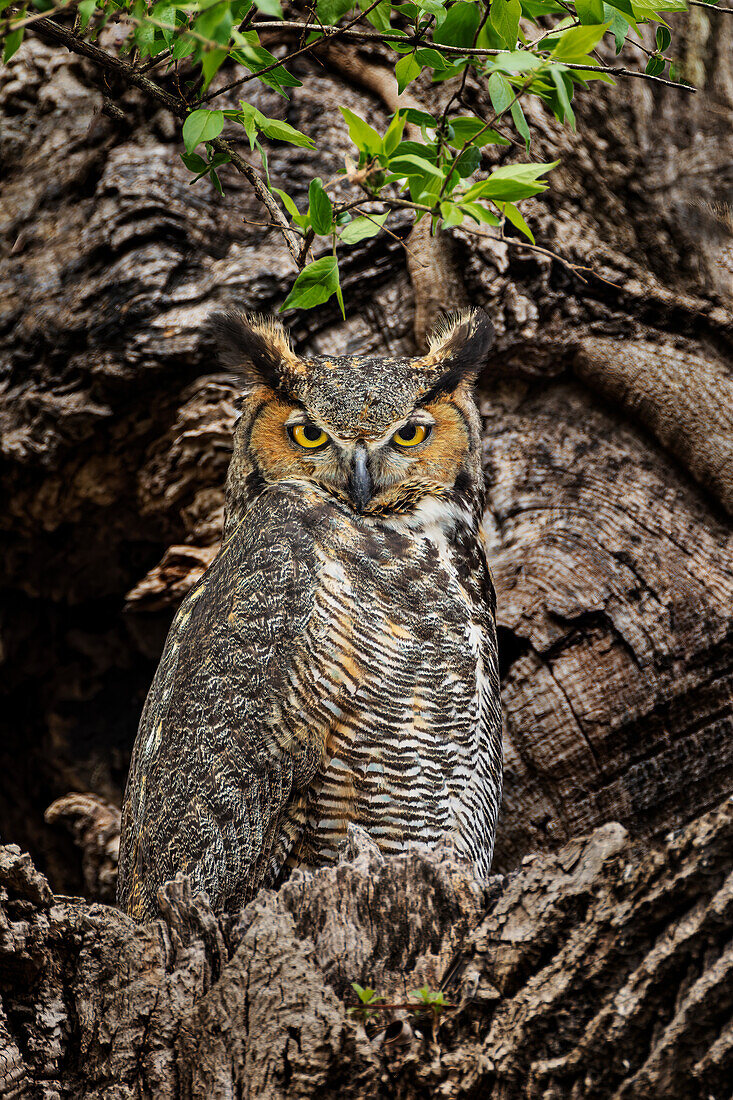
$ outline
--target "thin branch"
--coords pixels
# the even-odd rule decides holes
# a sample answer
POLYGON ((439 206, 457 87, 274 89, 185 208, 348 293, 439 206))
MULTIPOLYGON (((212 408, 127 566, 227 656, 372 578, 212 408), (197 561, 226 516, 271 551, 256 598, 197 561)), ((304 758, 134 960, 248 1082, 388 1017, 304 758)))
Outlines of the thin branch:
POLYGON ((516 92, 512 100, 500 111, 495 112, 493 116, 473 138, 466 140, 451 164, 450 168, 443 181, 438 198, 438 203, 444 195, 451 177, 461 157, 472 144, 483 134, 490 130, 502 115, 511 110, 512 106, 517 102, 526 91, 534 76, 531 74, 516 92))
MULTIPOLYGON (((119 58, 80 38, 64 27, 49 19, 41 19, 35 25, 35 32, 41 36, 60 43, 73 52, 84 56, 106 71, 122 78, 127 84, 138 88, 149 98, 163 106, 180 119, 186 120, 190 108, 184 101, 173 96, 147 77, 119 58)), ((290 228, 286 219, 261 177, 224 139, 218 138, 211 142, 215 150, 227 154, 235 168, 247 179, 261 203, 266 207, 274 225, 283 236, 286 244, 294 260, 298 261, 300 242, 290 228)))
MULTIPOLYGON (((324 38, 316 40, 300 47, 285 58, 252 73, 248 76, 234 81, 218 90, 210 93, 201 99, 200 103, 208 102, 216 97, 241 86, 270 72, 299 56, 309 53, 327 38, 334 38, 334 32, 341 35, 347 34, 351 28, 376 7, 382 0, 373 0, 370 6, 353 19, 342 28, 330 28, 319 26, 324 38)), ((266 23, 250 23, 250 29, 272 28, 284 25, 282 21, 274 21, 266 23)), ((314 31, 313 23, 301 23, 296 25, 303 31, 302 38, 307 31, 314 31)))
POLYGON ((58 4, 44 12, 37 12, 32 15, 21 18, 12 19, 12 15, 1 21, 6 24, 2 34, 20 29, 36 23, 42 19, 49 17, 64 11, 77 4, 77 0, 64 0, 64 2, 58 4))
POLYGON ((299 267, 304 265, 309 251, 315 237, 315 231, 311 226, 307 231, 307 232, 302 245, 301 250, 298 256, 298 263, 299 267))
MULTIPOLYGON (((493 57, 506 54, 508 50, 470 47, 455 47, 434 42, 426 42, 416 36, 376 31, 370 32, 328 27, 324 29, 323 35, 308 46, 282 59, 281 64, 286 64, 290 59, 324 41, 328 41, 336 36, 340 36, 352 41, 382 42, 386 44, 395 43, 405 46, 428 47, 448 56, 467 57, 493 57)), ((567 69, 596 73, 602 72, 612 75, 643 79, 690 92, 696 92, 695 88, 689 85, 677 83, 657 76, 619 66, 594 65, 561 61, 562 66, 567 69)), ((250 29, 260 30, 278 28, 297 30, 307 28, 313 30, 312 25, 294 21, 279 21, 253 22, 250 29)), ((551 63, 551 59, 547 57, 546 62, 551 63)), ((707 7, 712 5, 702 4, 707 7)))
MULTIPOLYGON (((460 227, 464 231, 484 239, 504 244, 512 248, 519 248, 534 252, 556 261, 578 276, 584 282, 588 281, 580 272, 587 272, 597 278, 611 286, 618 286, 601 276, 592 268, 585 265, 576 264, 557 253, 532 243, 523 241, 518 238, 494 235, 476 227, 468 225, 464 222, 460 227)), ((375 200, 389 207, 406 208, 431 214, 435 214, 435 209, 425 205, 404 200, 391 198, 380 198, 375 200)))
POLYGON ((84 56, 108 72, 120 77, 127 83, 137 88, 169 110, 179 118, 185 119, 189 111, 188 106, 181 100, 173 96, 151 80, 115 55, 109 53, 77 36, 71 31, 50 19, 44 18, 35 24, 34 30, 40 36, 62 44, 72 52, 84 56))
POLYGON ((556 34, 561 34, 568 30, 581 25, 580 20, 575 20, 572 22, 561 27, 557 25, 548 29, 535 40, 527 44, 527 49, 531 51, 537 48, 542 42, 556 34))
POLYGON ((719 7, 714 4, 708 3, 703 0, 688 0, 689 4, 725 14, 733 14, 733 8, 724 7, 719 7))

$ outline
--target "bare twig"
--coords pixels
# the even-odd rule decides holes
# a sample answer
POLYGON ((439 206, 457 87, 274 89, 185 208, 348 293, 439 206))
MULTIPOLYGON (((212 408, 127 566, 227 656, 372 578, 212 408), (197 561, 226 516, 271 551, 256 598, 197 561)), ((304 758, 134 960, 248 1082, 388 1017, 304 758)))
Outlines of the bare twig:
POLYGON ((311 227, 307 231, 298 258, 298 263, 299 267, 304 265, 309 251, 313 242, 315 235, 315 230, 311 227))
POLYGON ((697 6, 721 13, 726 14, 733 14, 733 8, 723 7, 718 7, 717 5, 705 2, 705 0, 688 0, 688 3, 697 6))
POLYGON ((14 19, 9 15, 2 21, 5 25, 2 31, 3 35, 21 28, 34 24, 43 19, 69 9, 76 6, 77 0, 64 0, 64 2, 55 5, 50 9, 44 12, 37 12, 32 15, 14 19))

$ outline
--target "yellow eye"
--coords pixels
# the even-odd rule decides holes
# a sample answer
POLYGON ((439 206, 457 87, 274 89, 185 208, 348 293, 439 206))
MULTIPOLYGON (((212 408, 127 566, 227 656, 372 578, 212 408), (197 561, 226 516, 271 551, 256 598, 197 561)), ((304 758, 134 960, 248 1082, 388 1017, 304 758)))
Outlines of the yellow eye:
POLYGON ((328 442, 329 438, 323 430, 312 424, 298 424, 289 428, 289 432, 293 440, 301 447, 308 449, 316 449, 321 447, 328 442))
POLYGON ((430 431, 429 427, 416 424, 407 424, 392 436, 392 441, 400 447, 413 447, 424 441, 428 436, 430 431))

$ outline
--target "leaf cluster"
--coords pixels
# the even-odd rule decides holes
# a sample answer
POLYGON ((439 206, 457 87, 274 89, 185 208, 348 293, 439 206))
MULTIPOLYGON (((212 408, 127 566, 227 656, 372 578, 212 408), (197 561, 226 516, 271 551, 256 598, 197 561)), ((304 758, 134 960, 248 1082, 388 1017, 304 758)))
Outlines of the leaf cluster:
MULTIPOLYGON (((195 183, 206 177, 223 196, 221 170, 232 158, 227 150, 238 137, 261 161, 265 187, 281 206, 280 225, 301 241, 298 275, 282 307, 312 308, 334 297, 345 311, 338 265, 342 251, 379 234, 395 210, 411 210, 416 221, 429 216, 433 233, 459 226, 470 231, 523 238, 529 248, 537 243, 520 205, 548 190, 547 175, 558 164, 532 160, 532 130, 524 106, 533 96, 561 123, 577 127, 573 98, 593 81, 610 82, 631 70, 603 64, 597 49, 608 38, 618 55, 629 41, 647 52, 645 79, 658 80, 669 66, 668 80, 681 82, 664 13, 686 10, 685 0, 391 0, 316 0, 306 21, 296 5, 285 14, 279 0, 81 0, 76 7, 76 33, 93 41, 110 21, 126 29, 122 50, 137 67, 175 70, 187 116, 182 126, 183 162, 195 183), (432 114, 409 106, 395 112, 382 132, 347 108, 340 109, 355 151, 346 161, 339 186, 314 176, 304 197, 292 195, 269 173, 268 150, 277 141, 315 151, 315 141, 282 118, 265 116, 246 93, 235 110, 210 105, 222 91, 211 84, 223 64, 234 62, 250 75, 234 81, 243 91, 260 83, 276 91, 284 102, 302 80, 292 72, 287 58, 316 52, 323 39, 337 34, 347 41, 379 38, 391 54, 398 91, 426 81, 446 86, 443 109, 432 114), (301 28, 299 45, 283 58, 263 47, 260 34, 280 24, 284 30, 301 28), (492 107, 486 116, 468 105, 468 81, 492 107), (642 44, 642 26, 656 24, 653 50, 642 44), (351 191, 349 200, 335 198, 346 183, 351 191)), ((73 0, 0 0, 0 33, 6 63, 19 48, 27 26, 44 13, 50 17, 73 5, 73 0)))

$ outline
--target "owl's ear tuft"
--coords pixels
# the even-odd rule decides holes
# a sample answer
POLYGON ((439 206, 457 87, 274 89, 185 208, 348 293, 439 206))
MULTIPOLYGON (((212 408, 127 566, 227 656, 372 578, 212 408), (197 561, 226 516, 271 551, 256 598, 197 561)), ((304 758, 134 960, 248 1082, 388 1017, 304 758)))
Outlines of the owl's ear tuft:
POLYGON ((279 393, 287 393, 299 376, 304 376, 305 366, 293 351, 287 333, 274 318, 255 315, 246 315, 236 310, 228 310, 212 314, 208 321, 208 327, 215 340, 222 365, 248 383, 261 383, 279 393))
POLYGON ((451 393, 463 382, 474 383, 486 362, 487 354, 493 341, 494 331, 491 321, 483 310, 478 308, 459 312, 447 318, 433 333, 429 339, 429 352, 421 361, 420 365, 430 369, 433 376, 439 371, 439 376, 420 403, 426 404, 443 394, 451 393))

